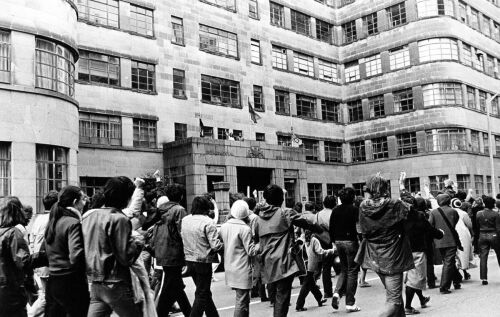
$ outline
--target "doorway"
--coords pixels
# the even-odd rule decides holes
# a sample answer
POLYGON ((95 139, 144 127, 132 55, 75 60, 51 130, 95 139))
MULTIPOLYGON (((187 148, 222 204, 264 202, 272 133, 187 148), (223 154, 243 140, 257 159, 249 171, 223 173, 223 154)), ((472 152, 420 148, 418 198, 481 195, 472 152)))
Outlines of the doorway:
POLYGON ((247 196, 247 188, 250 187, 250 196, 252 196, 252 192, 255 190, 259 191, 263 191, 267 185, 271 184, 272 174, 272 169, 260 168, 237 167, 237 176, 238 192, 243 193, 247 196))

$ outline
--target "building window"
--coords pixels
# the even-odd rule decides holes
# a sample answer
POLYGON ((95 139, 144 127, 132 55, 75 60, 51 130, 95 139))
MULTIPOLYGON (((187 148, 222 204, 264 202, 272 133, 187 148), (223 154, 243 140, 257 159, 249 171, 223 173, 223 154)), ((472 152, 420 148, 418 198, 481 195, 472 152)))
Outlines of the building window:
POLYGON ((261 60, 260 42, 259 40, 251 39, 251 62, 259 65, 262 63, 261 60))
POLYGON ((452 39, 444 38, 434 38, 432 39, 424 40, 418 42, 420 62, 424 62, 440 60, 458 60, 458 48, 457 41, 452 39))
POLYGON ((363 26, 365 30, 365 32, 369 35, 373 35, 377 33, 378 33, 378 20, 377 13, 375 12, 373 13, 368 15, 364 17, 363 18, 363 26))
POLYGON ((271 22, 270 23, 277 26, 284 27, 284 6, 274 3, 275 2, 270 2, 270 18, 271 22))
POLYGON ((0 82, 10 82, 11 61, 10 44, 10 33, 5 31, 0 31, 0 82))
POLYGON ((371 56, 364 59, 365 66, 366 72, 366 76, 369 77, 382 73, 381 60, 380 54, 376 54, 376 55, 371 56))
POLYGON ((78 7, 78 11, 80 19, 92 22, 97 24, 119 28, 119 8, 117 0, 77 0, 78 7))
POLYGON ((474 175, 474 179, 476 195, 482 195, 484 192, 484 180, 483 175, 474 175))
POLYGON ((314 58, 311 56, 296 52, 294 52, 294 72, 312 77, 314 77, 314 58))
POLYGON ((486 101, 487 97, 486 92, 479 90, 478 94, 479 98, 479 110, 485 112, 486 112, 486 101))
MULTIPOLYGON (((495 97, 491 102, 491 114, 495 116, 498 116, 500 114, 499 107, 498 97, 495 97)), ((500 156, 500 151, 499 154, 500 156)))
POLYGON ((483 153, 489 155, 489 140, 488 133, 484 132, 482 133, 483 137, 483 141, 484 149, 483 153))
POLYGON ((185 74, 184 70, 177 69, 173 69, 173 95, 174 97, 178 97, 185 98, 186 96, 185 74))
POLYGON ((256 19, 260 18, 259 17, 258 8, 258 1, 256 0, 249 0, 249 17, 256 19))
POLYGON ((225 128, 218 128, 217 131, 218 133, 217 138, 220 140, 227 140, 229 136, 229 130, 225 128))
POLYGON ((144 63, 142 62, 132 61, 132 89, 136 89, 140 91, 151 92, 155 92, 155 65, 144 63))
POLYGON ((254 105, 254 109, 260 111, 265 111, 264 104, 263 90, 262 86, 254 85, 253 87, 254 105))
POLYGON ((460 84, 452 83, 436 83, 434 84, 423 85, 423 101, 425 107, 440 105, 462 105, 462 92, 460 84))
POLYGON ((380 138, 375 138, 371 140, 373 157, 374 160, 387 158, 389 157, 388 146, 387 137, 378 137, 380 138))
POLYGON ((432 196, 436 196, 438 192, 444 190, 445 184, 444 186, 444 181, 449 178, 448 175, 436 175, 432 176, 429 176, 429 186, 432 196))
POLYGON ((130 30, 140 34, 149 36, 153 36, 153 10, 148 9, 131 4, 130 5, 130 30))
POLYGON ((210 53, 219 54, 228 57, 238 58, 238 50, 237 35, 229 32, 200 24, 199 29, 200 35, 200 50, 205 51, 210 53))
POLYGON ((374 118, 383 116, 385 115, 384 102, 384 97, 385 96, 382 95, 374 97, 368 99, 369 108, 370 112, 370 118, 374 118))
POLYGON ((74 71, 75 73, 74 58, 72 52, 62 45, 58 45, 53 42, 41 39, 36 39, 36 87, 56 91, 69 96, 74 96, 74 71))
POLYGON ((355 141, 357 142, 352 142, 350 143, 351 155, 352 162, 359 162, 366 161, 365 145, 365 141, 355 141))
POLYGON ((297 116, 301 117, 312 118, 316 118, 316 98, 303 95, 298 95, 297 93, 296 97, 297 115, 297 116))
POLYGON ((291 136, 283 135, 277 135, 278 145, 283 146, 291 147, 291 136))
POLYGON ((411 193, 414 194, 420 192, 420 179, 417 177, 413 178, 406 178, 404 182, 405 189, 411 193))
POLYGON ((290 113, 290 102, 289 93, 286 91, 279 90, 275 90, 275 99, 276 113, 287 115, 291 114, 290 113))
POLYGON ((494 57, 487 55, 486 62, 486 71, 488 75, 494 76, 494 57))
POLYGON ((273 45, 272 48, 272 67, 285 70, 287 69, 287 55, 286 48, 279 47, 273 45))
POLYGON ((492 177, 490 176, 486 176, 487 193, 487 195, 492 195, 492 177))
POLYGON ((78 62, 78 79, 86 82, 102 84, 113 86, 120 86, 120 63, 119 58, 102 54, 80 50, 80 58, 78 62))
POLYGON ((338 82, 338 80, 337 65, 331 62, 326 61, 319 59, 318 64, 319 78, 330 82, 338 82))
POLYGON ((80 187, 83 192, 89 197, 91 197, 99 191, 102 191, 106 183, 110 178, 106 177, 80 177, 80 187))
POLYGON ((230 138, 228 139, 233 140, 240 141, 244 140, 243 135, 243 134, 242 130, 239 130, 233 129, 232 134, 231 132, 229 136, 230 138))
POLYGON ((473 59, 474 68, 480 71, 484 71, 484 64, 483 55, 481 54, 477 54, 477 50, 476 52, 476 56, 473 59))
POLYGON ((133 118, 133 146, 140 148, 157 148, 157 132, 156 121, 143 119, 137 119, 133 118))
POLYGON ((172 43, 182 45, 184 45, 184 34, 183 19, 181 18, 176 17, 172 16, 171 18, 172 28, 173 32, 172 43))
POLYGON ((327 195, 330 195, 336 197, 340 196, 338 194, 341 189, 345 188, 345 185, 343 184, 327 184, 327 195))
POLYGON ((460 21, 466 24, 467 24, 467 13, 466 4, 462 2, 459 2, 459 17, 460 21))
POLYGON ((326 162, 336 162, 341 163, 343 160, 343 156, 342 143, 338 142, 326 141, 324 141, 325 159, 326 162))
POLYGON ((495 140, 495 146, 496 156, 499 156, 500 154, 500 136, 494 136, 495 140))
POLYGON ((473 87, 468 86, 466 87, 467 103, 467 107, 472 109, 476 109, 475 90, 473 87))
POLYGON ((200 0, 201 2, 205 2, 213 5, 219 7, 223 8, 229 11, 236 11, 236 7, 235 0, 200 0))
POLYGON ((389 26, 391 27, 395 27, 406 23, 406 17, 405 2, 402 2, 398 4, 390 7, 386 10, 389 22, 389 26))
POLYGON ((363 112, 361 99, 356 101, 352 101, 347 103, 348 112, 349 118, 349 122, 355 122, 362 121, 363 119, 363 112))
POLYGON ((494 40, 499 41, 500 41, 500 25, 498 23, 494 22, 493 25, 492 36, 494 40))
POLYGON ((85 113, 81 112, 79 115, 79 141, 83 144, 92 144, 105 145, 120 146, 121 144, 122 129, 121 122, 121 118, 122 117, 91 113, 85 113))
POLYGON ((344 40, 344 43, 349 43, 357 40, 356 24, 354 19, 353 21, 352 21, 345 23, 341 26, 344 40))
POLYGON ((434 151, 467 151, 467 144, 466 135, 464 129, 437 129, 426 132, 426 137, 427 151, 431 152, 434 151))
POLYGON ((479 30, 479 18, 478 11, 472 8, 471 9, 470 22, 470 26, 475 29, 478 30, 479 30))
POLYGON ((360 79, 360 74, 358 61, 356 61, 349 63, 345 64, 345 72, 344 70, 345 75, 345 79, 346 83, 355 81, 360 79))
POLYGON ((413 93, 411 88, 403 90, 393 92, 394 102, 394 111, 397 112, 401 112, 408 111, 413 109, 413 93))
POLYGON ((42 145, 36 144, 36 188, 37 210, 45 210, 42 201, 43 197, 51 190, 59 191, 66 186, 68 181, 67 166, 67 151, 65 148, 52 146, 42 145))
POLYGON ((397 139, 398 153, 399 156, 410 155, 419 153, 418 152, 417 143, 416 132, 411 132, 409 133, 405 133, 397 135, 397 139))
POLYGON ((426 17, 440 15, 448 15, 453 16, 453 4, 452 0, 417 0, 417 9, 419 17, 426 17))
POLYGON ((490 18, 484 15, 482 15, 481 28, 482 33, 487 36, 490 37, 491 37, 490 20, 490 18))
POLYGON ((291 29, 296 32, 304 35, 309 36, 311 35, 310 20, 310 16, 304 14, 294 10, 291 10, 291 29))
POLYGON ((174 123, 174 139, 176 140, 174 141, 187 139, 187 124, 181 123, 174 123))
POLYGON ((364 195, 364 191, 366 183, 353 183, 352 186, 356 194, 356 196, 363 197, 364 195))
POLYGON ((480 152, 479 139, 479 132, 477 131, 472 131, 470 132, 471 136, 470 150, 475 153, 479 153, 480 152))
POLYGON ((464 43, 462 43, 462 49, 463 47, 462 54, 462 63, 465 65, 473 67, 472 57, 472 53, 471 46, 464 43))
POLYGON ((467 191, 470 187, 470 175, 466 174, 457 174, 457 186, 458 190, 464 191, 467 192, 467 191))
POLYGON ((303 138, 302 141, 303 146, 305 150, 306 161, 307 160, 314 161, 318 161, 319 159, 319 143, 317 140, 307 139, 303 138))
POLYGON ((333 25, 327 22, 317 19, 316 20, 316 36, 318 40, 328 43, 331 43, 331 36, 333 28, 333 25))
POLYGON ((308 198, 309 202, 315 203, 316 205, 321 206, 322 206, 323 201, 322 192, 322 184, 318 183, 309 183, 307 184, 308 188, 308 198))
POLYGON ((397 48, 389 51, 390 69, 393 70, 399 69, 410 66, 410 61, 409 50, 408 46, 404 46, 404 47, 397 48))
POLYGON ((236 107, 240 107, 240 87, 239 82, 221 78, 204 75, 201 76, 202 92, 202 101, 216 104, 224 106, 236 107))
POLYGON ((208 138, 212 139, 214 138, 214 134, 213 127, 205 126, 203 126, 202 129, 202 135, 200 135, 204 138, 208 138))
POLYGON ((339 117, 339 103, 332 100, 322 99, 321 100, 321 104, 322 118, 324 121, 333 122, 340 122, 339 117))
POLYGON ((256 132, 256 141, 266 142, 265 141, 265 133, 262 133, 256 132))
POLYGON ((10 165, 11 163, 10 144, 6 143, 0 142, 0 198, 4 198, 11 195, 11 189, 10 191, 11 181, 11 169, 10 165))

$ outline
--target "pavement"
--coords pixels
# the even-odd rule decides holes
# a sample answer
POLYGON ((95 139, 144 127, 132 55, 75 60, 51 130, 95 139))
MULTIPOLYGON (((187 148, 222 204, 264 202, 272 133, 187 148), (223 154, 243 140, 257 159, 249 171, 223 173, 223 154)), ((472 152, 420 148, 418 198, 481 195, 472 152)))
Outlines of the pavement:
MULTIPOLYGON (((432 297, 427 308, 421 309, 416 295, 412 306, 420 311, 419 316, 440 317, 479 317, 500 316, 500 269, 494 254, 490 254, 488 265, 489 285, 483 287, 479 278, 479 267, 467 271, 472 275, 471 280, 464 281, 460 290, 452 290, 451 294, 441 295, 438 288, 424 291, 424 295, 432 297)), ((345 308, 345 299, 341 299, 339 310, 335 311, 331 306, 330 298, 325 306, 319 308, 311 293, 307 297, 305 307, 309 309, 304 312, 295 312, 295 304, 300 288, 298 279, 294 280, 290 310, 288 316, 330 316, 373 317, 378 315, 385 301, 385 290, 377 275, 372 272, 368 271, 367 280, 372 286, 368 288, 358 288, 356 295, 356 303, 363 310, 355 313, 346 313, 345 308)), ((211 289, 214 301, 221 317, 228 317, 233 316, 235 295, 234 291, 225 285, 224 272, 214 274, 217 281, 212 283, 211 289)), ((253 298, 250 305, 250 316, 266 317, 271 316, 273 311, 268 302, 263 303, 257 298, 253 298)), ((185 278, 186 292, 192 304, 195 288, 191 278, 185 278)), ((435 266, 435 272, 439 281, 442 266, 435 266)), ((335 288, 336 278, 332 278, 335 288)), ((174 316, 182 316, 182 314, 175 314, 174 316)), ((321 280, 318 282, 321 288, 321 280)))

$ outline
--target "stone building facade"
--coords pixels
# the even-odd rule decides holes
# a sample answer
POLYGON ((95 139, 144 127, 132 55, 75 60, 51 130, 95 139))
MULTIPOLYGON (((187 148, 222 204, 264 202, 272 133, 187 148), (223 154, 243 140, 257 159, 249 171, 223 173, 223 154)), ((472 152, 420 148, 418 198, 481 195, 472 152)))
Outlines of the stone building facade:
MULTIPOLYGON (((500 89, 500 9, 496 0, 385 0, 375 1, 321 0, 81 0, 5 1, 0 19, 0 196, 16 195, 31 205, 48 189, 58 189, 68 183, 81 185, 90 195, 112 175, 147 176, 159 168, 168 180, 186 183, 188 200, 210 189, 211 181, 229 181, 234 192, 253 174, 286 187, 294 193, 290 200, 318 200, 346 185, 353 186, 361 193, 365 177, 380 171, 390 179, 392 194, 396 196, 399 171, 407 171, 409 190, 420 191, 426 182, 437 191, 446 177, 456 180, 461 188, 475 188, 478 193, 493 193, 493 183, 487 151, 500 156, 500 129, 498 98, 492 98, 491 146, 488 142, 486 109, 488 102, 500 89), (294 137, 302 139, 301 148, 291 148, 294 137), (249 104, 260 118, 252 122, 249 104), (204 153, 200 149, 217 148, 204 153)), ((495 168, 500 170, 499 161, 495 157, 495 168)))

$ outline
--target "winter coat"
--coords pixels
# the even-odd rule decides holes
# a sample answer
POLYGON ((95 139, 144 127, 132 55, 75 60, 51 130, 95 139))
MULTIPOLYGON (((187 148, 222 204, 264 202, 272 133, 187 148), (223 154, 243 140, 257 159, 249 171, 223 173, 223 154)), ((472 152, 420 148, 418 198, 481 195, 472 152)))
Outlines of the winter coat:
POLYGON ((472 238, 472 223, 468 213, 458 208, 454 210, 456 210, 459 216, 459 220, 456 225, 455 228, 459 236, 463 250, 457 250, 457 267, 460 269, 465 270, 469 269, 470 261, 474 260, 473 259, 472 238))
POLYGON ((257 250, 253 242, 251 230, 248 224, 241 220, 232 218, 221 226, 220 235, 224 244, 224 262, 226 285, 232 288, 239 289, 252 289, 252 274, 251 257, 256 256, 257 250))
POLYGON ((185 262, 184 259, 184 248, 181 235, 181 223, 183 218, 187 216, 186 210, 180 205, 174 202, 168 202, 158 209, 161 215, 160 221, 156 225, 153 232, 153 244, 154 254, 157 261, 157 265, 164 266, 183 266, 185 262))
POLYGON ((365 199, 360 206, 359 223, 364 238, 356 257, 356 262, 366 269, 370 269, 377 273, 388 275, 400 274, 415 267, 408 238, 405 233, 404 224, 406 218, 410 207, 405 203, 399 200, 382 197, 377 199, 365 199))
MULTIPOLYGON (((432 210, 430 214, 429 221, 435 228, 444 230, 444 237, 439 240, 435 240, 435 248, 442 248, 455 247, 457 246, 452 233, 437 208, 432 210)), ((450 223, 452 228, 456 228, 455 227, 459 219, 457 211, 449 206, 440 207, 450 223)))
POLYGON ((204 215, 188 215, 182 219, 182 227, 181 234, 183 242, 185 258, 186 261, 204 263, 218 263, 219 261, 217 254, 218 251, 222 249, 223 245, 219 239, 218 236, 217 228, 212 219, 204 215))

